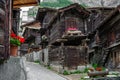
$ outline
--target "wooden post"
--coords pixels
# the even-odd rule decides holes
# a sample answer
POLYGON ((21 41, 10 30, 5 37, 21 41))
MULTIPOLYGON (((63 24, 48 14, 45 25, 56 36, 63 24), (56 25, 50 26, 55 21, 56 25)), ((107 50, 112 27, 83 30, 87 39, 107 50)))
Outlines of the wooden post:
POLYGON ((118 57, 119 61, 117 62, 120 62, 120 51, 118 51, 118 57))
POLYGON ((119 65, 119 50, 117 53, 117 65, 119 65))
POLYGON ((113 59, 113 64, 115 64, 115 52, 113 52, 113 57, 112 55, 113 59))
POLYGON ((64 58, 65 58, 63 50, 64 46, 64 44, 65 43, 61 42, 61 63, 64 70, 64 66, 65 62, 64 64, 64 58))
POLYGON ((6 11, 5 16, 5 35, 6 33, 5 40, 5 58, 7 59, 9 57, 10 51, 10 46, 9 37, 10 31, 12 24, 12 19, 11 21, 12 13, 12 4, 13 0, 5 0, 5 13, 6 11), (7 43, 6 44, 6 42, 7 42, 7 43))

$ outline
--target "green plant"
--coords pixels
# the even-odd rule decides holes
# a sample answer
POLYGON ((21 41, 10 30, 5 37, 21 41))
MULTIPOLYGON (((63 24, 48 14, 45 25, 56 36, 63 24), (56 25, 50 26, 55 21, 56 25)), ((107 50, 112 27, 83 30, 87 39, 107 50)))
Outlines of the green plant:
POLYGON ((33 62, 36 63, 40 64, 40 62, 41 61, 37 60, 33 62))
POLYGON ((83 77, 81 77, 80 80, 90 80, 92 79, 87 79, 83 77))
POLYGON ((70 75, 70 73, 68 71, 64 70, 63 75, 70 75))
POLYGON ((86 73, 88 72, 89 68, 86 67, 83 72, 86 73))
POLYGON ((77 70, 73 72, 70 72, 70 74, 79 74, 83 72, 79 70, 77 70))
POLYGON ((98 64, 92 64, 92 66, 95 70, 98 66, 98 64))
POLYGON ((114 75, 118 76, 120 74, 118 73, 112 73, 112 75, 114 75))
POLYGON ((67 6, 73 3, 74 2, 72 2, 68 0, 59 0, 55 2, 49 2, 51 1, 47 2, 42 2, 41 1, 40 6, 45 7, 53 7, 51 8, 63 7, 67 6))
POLYGON ((48 67, 46 68, 51 70, 52 69, 51 66, 46 66, 48 67))

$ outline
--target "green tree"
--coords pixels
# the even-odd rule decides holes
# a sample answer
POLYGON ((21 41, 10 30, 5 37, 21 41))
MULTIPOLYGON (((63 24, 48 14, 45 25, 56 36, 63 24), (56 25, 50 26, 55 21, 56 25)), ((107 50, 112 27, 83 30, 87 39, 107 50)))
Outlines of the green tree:
POLYGON ((42 7, 47 7, 56 8, 61 7, 59 8, 67 6, 73 3, 74 2, 72 2, 68 0, 57 0, 57 2, 41 2, 40 5, 42 7))

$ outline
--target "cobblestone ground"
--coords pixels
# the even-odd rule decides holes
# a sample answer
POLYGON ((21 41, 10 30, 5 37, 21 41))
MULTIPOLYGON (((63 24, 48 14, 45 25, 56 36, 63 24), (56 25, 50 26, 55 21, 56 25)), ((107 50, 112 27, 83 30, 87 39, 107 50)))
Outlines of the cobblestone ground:
POLYGON ((27 71, 27 75, 28 79, 26 80, 68 80, 66 79, 51 71, 45 68, 38 64, 29 62, 26 62, 27 69, 26 67, 27 71))

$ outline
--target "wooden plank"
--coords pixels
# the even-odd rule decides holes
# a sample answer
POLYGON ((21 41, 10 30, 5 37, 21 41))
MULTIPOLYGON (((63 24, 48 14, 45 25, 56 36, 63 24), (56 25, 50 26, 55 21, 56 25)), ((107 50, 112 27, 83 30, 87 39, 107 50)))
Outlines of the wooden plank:
POLYGON ((33 6, 37 5, 38 1, 37 3, 37 0, 13 0, 13 8, 18 8, 26 6, 33 6))
POLYGON ((68 40, 66 39, 57 39, 56 42, 66 42, 68 40))

